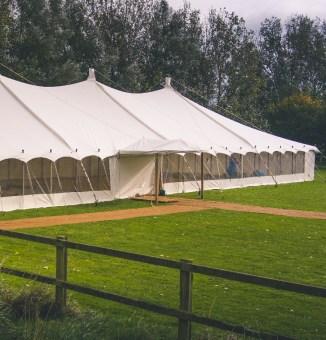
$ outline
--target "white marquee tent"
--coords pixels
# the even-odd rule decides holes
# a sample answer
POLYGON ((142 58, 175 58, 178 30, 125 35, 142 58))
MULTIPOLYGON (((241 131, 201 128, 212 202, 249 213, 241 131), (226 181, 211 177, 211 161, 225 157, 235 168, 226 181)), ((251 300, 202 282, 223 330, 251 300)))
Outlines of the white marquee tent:
POLYGON ((88 203, 151 193, 154 189, 155 158, 159 167, 160 187, 168 193, 198 191, 202 176, 206 189, 232 188, 245 186, 313 180, 316 147, 284 139, 240 124, 205 108, 178 93, 167 80, 165 88, 153 92, 138 94, 126 93, 106 86, 96 81, 94 71, 90 69, 90 75, 86 81, 66 86, 52 87, 40 87, 16 81, 0 75, 0 211, 71 204, 88 203))

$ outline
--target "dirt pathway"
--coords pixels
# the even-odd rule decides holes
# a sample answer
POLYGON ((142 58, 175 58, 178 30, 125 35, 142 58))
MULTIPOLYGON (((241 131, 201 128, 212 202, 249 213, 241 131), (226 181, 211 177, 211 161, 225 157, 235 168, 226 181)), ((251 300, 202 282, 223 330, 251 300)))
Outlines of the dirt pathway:
MULTIPOLYGON (((283 216, 326 220, 326 212, 319 212, 295 210, 274 208, 256 206, 233 203, 188 199, 179 199, 166 205, 132 209, 119 210, 100 212, 78 214, 55 216, 51 216, 20 219, 4 221, 0 221, 0 229, 12 230, 17 229, 45 227, 59 225, 84 223, 101 221, 126 219, 138 217, 155 216, 204 210, 213 209, 218 209, 241 212, 248 212, 283 216)), ((142 199, 150 200, 151 196, 142 199)), ((165 202, 169 201, 167 198, 165 202)))
POLYGON ((152 207, 138 208, 100 212, 76 214, 68 215, 50 216, 9 220, 0 221, 0 229, 12 230, 16 229, 33 228, 53 226, 57 225, 72 224, 84 223, 111 220, 116 220, 133 218, 138 217, 155 216, 194 211, 200 211, 208 208, 180 205, 176 205, 155 206, 152 207))
POLYGON ((240 212, 248 212, 266 214, 281 216, 292 217, 304 218, 311 219, 319 219, 326 220, 326 212, 308 211, 289 209, 276 208, 256 206, 254 205, 247 205, 236 203, 223 202, 203 200, 181 199, 175 204, 185 206, 200 207, 208 209, 219 209, 235 211, 240 212))

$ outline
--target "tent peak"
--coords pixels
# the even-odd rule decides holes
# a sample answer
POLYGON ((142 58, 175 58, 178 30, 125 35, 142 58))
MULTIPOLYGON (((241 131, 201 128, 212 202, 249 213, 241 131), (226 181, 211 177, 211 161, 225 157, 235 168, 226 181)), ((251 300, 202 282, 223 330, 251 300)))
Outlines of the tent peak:
POLYGON ((97 81, 96 80, 95 69, 93 68, 89 68, 89 72, 87 80, 97 81))
POLYGON ((163 87, 167 88, 171 88, 172 87, 171 84, 172 78, 170 77, 166 77, 165 80, 165 86, 163 87))

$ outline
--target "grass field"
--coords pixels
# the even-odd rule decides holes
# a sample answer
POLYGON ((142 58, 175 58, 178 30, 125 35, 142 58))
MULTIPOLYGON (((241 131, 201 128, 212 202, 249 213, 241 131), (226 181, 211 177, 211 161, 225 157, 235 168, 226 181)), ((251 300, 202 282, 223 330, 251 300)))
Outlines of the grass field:
MULTIPOLYGON (((316 181, 290 184, 283 184, 276 186, 264 186, 224 190, 217 190, 205 191, 204 199, 211 200, 240 203, 279 208, 319 211, 326 211, 326 169, 316 172, 316 181)), ((180 196, 191 198, 198 198, 198 193, 187 193, 180 196)))
MULTIPOLYGON (((326 221, 298 219, 254 214, 209 210, 209 211, 88 224, 65 226, 28 230, 29 233, 51 236, 66 235, 72 240, 161 257, 176 259, 184 258, 192 259, 195 263, 326 287, 326 257, 326 221)), ((279 333, 305 339, 322 339, 326 333, 324 318, 326 311, 326 300, 294 294, 218 279, 195 275, 194 281, 193 306, 195 312, 222 320, 256 329, 279 333)), ((109 291, 174 307, 178 306, 178 271, 109 258, 73 251, 69 251, 69 280, 109 291)), ((176 337, 176 322, 172 319, 157 316, 97 299, 70 293, 85 309, 92 308, 100 311, 114 320, 135 321, 136 325, 151 324, 149 334, 155 334, 153 338, 171 339, 176 337)), ((0 238, 0 255, 5 265, 50 275, 54 275, 54 248, 5 238, 0 238)), ((2 283, 18 288, 30 283, 1 274, 2 283)), ((197 338, 202 339, 207 329, 195 327, 197 338)))
MULTIPOLYGON (((206 211, 86 224, 70 225, 47 228, 23 230, 29 233, 49 236, 66 235, 71 240, 170 259, 190 259, 199 264, 326 287, 326 221, 232 212, 217 210, 206 211)), ((326 327, 324 317, 326 310, 326 300, 207 277, 195 274, 193 297, 193 312, 258 330, 277 333, 303 339, 326 339, 326 327)), ((178 295, 179 275, 177 271, 69 250, 69 280, 112 292, 172 307, 178 307, 178 295)), ((70 300, 78 302, 84 311, 95 310, 103 315, 103 319, 87 326, 75 329, 83 334, 75 338, 93 339, 88 327, 98 329, 98 338, 111 339, 176 339, 177 325, 176 320, 159 316, 80 294, 70 293, 70 300)), ((322 178, 326 178, 326 171, 322 171, 314 182, 231 190, 205 192, 205 198, 209 199, 277 207, 322 211, 326 211, 326 185, 322 178)), ((55 248, 1 237, 0 242, 0 258, 5 265, 48 275, 55 275, 55 248)), ((101 204, 19 211, 0 214, 0 219, 8 219, 78 213, 149 206, 147 202, 122 200, 101 204)), ((34 283, 1 274, 0 285, 19 290, 34 283)), ((214 339, 226 338, 225 334, 196 326, 194 339, 214 339)), ((66 334, 72 326, 68 323, 53 322, 46 323, 52 338, 59 340, 58 329, 67 329, 66 334)), ((188 198, 195 194, 186 194, 188 198)))

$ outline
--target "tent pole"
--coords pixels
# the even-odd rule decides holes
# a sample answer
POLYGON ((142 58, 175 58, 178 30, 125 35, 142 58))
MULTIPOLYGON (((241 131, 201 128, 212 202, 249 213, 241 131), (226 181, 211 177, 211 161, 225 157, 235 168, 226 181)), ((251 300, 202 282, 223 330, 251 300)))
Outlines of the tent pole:
POLYGON ((159 157, 157 153, 155 155, 155 181, 154 185, 155 189, 155 204, 158 205, 159 186, 159 157))
POLYGON ((294 171, 294 154, 292 151, 292 174, 296 173, 294 171))
POLYGON ((23 163, 22 172, 22 196, 26 195, 25 194, 25 163, 23 163))
POLYGON ((201 172, 200 170, 201 176, 201 183, 200 194, 200 198, 203 199, 204 197, 204 154, 205 153, 201 152, 201 172))
POLYGON ((218 174, 218 178, 221 179, 221 175, 219 165, 218 158, 218 154, 215 154, 216 163, 218 174))
POLYGON ((50 194, 52 194, 53 190, 53 167, 52 163, 53 163, 51 160, 50 167, 50 194))

